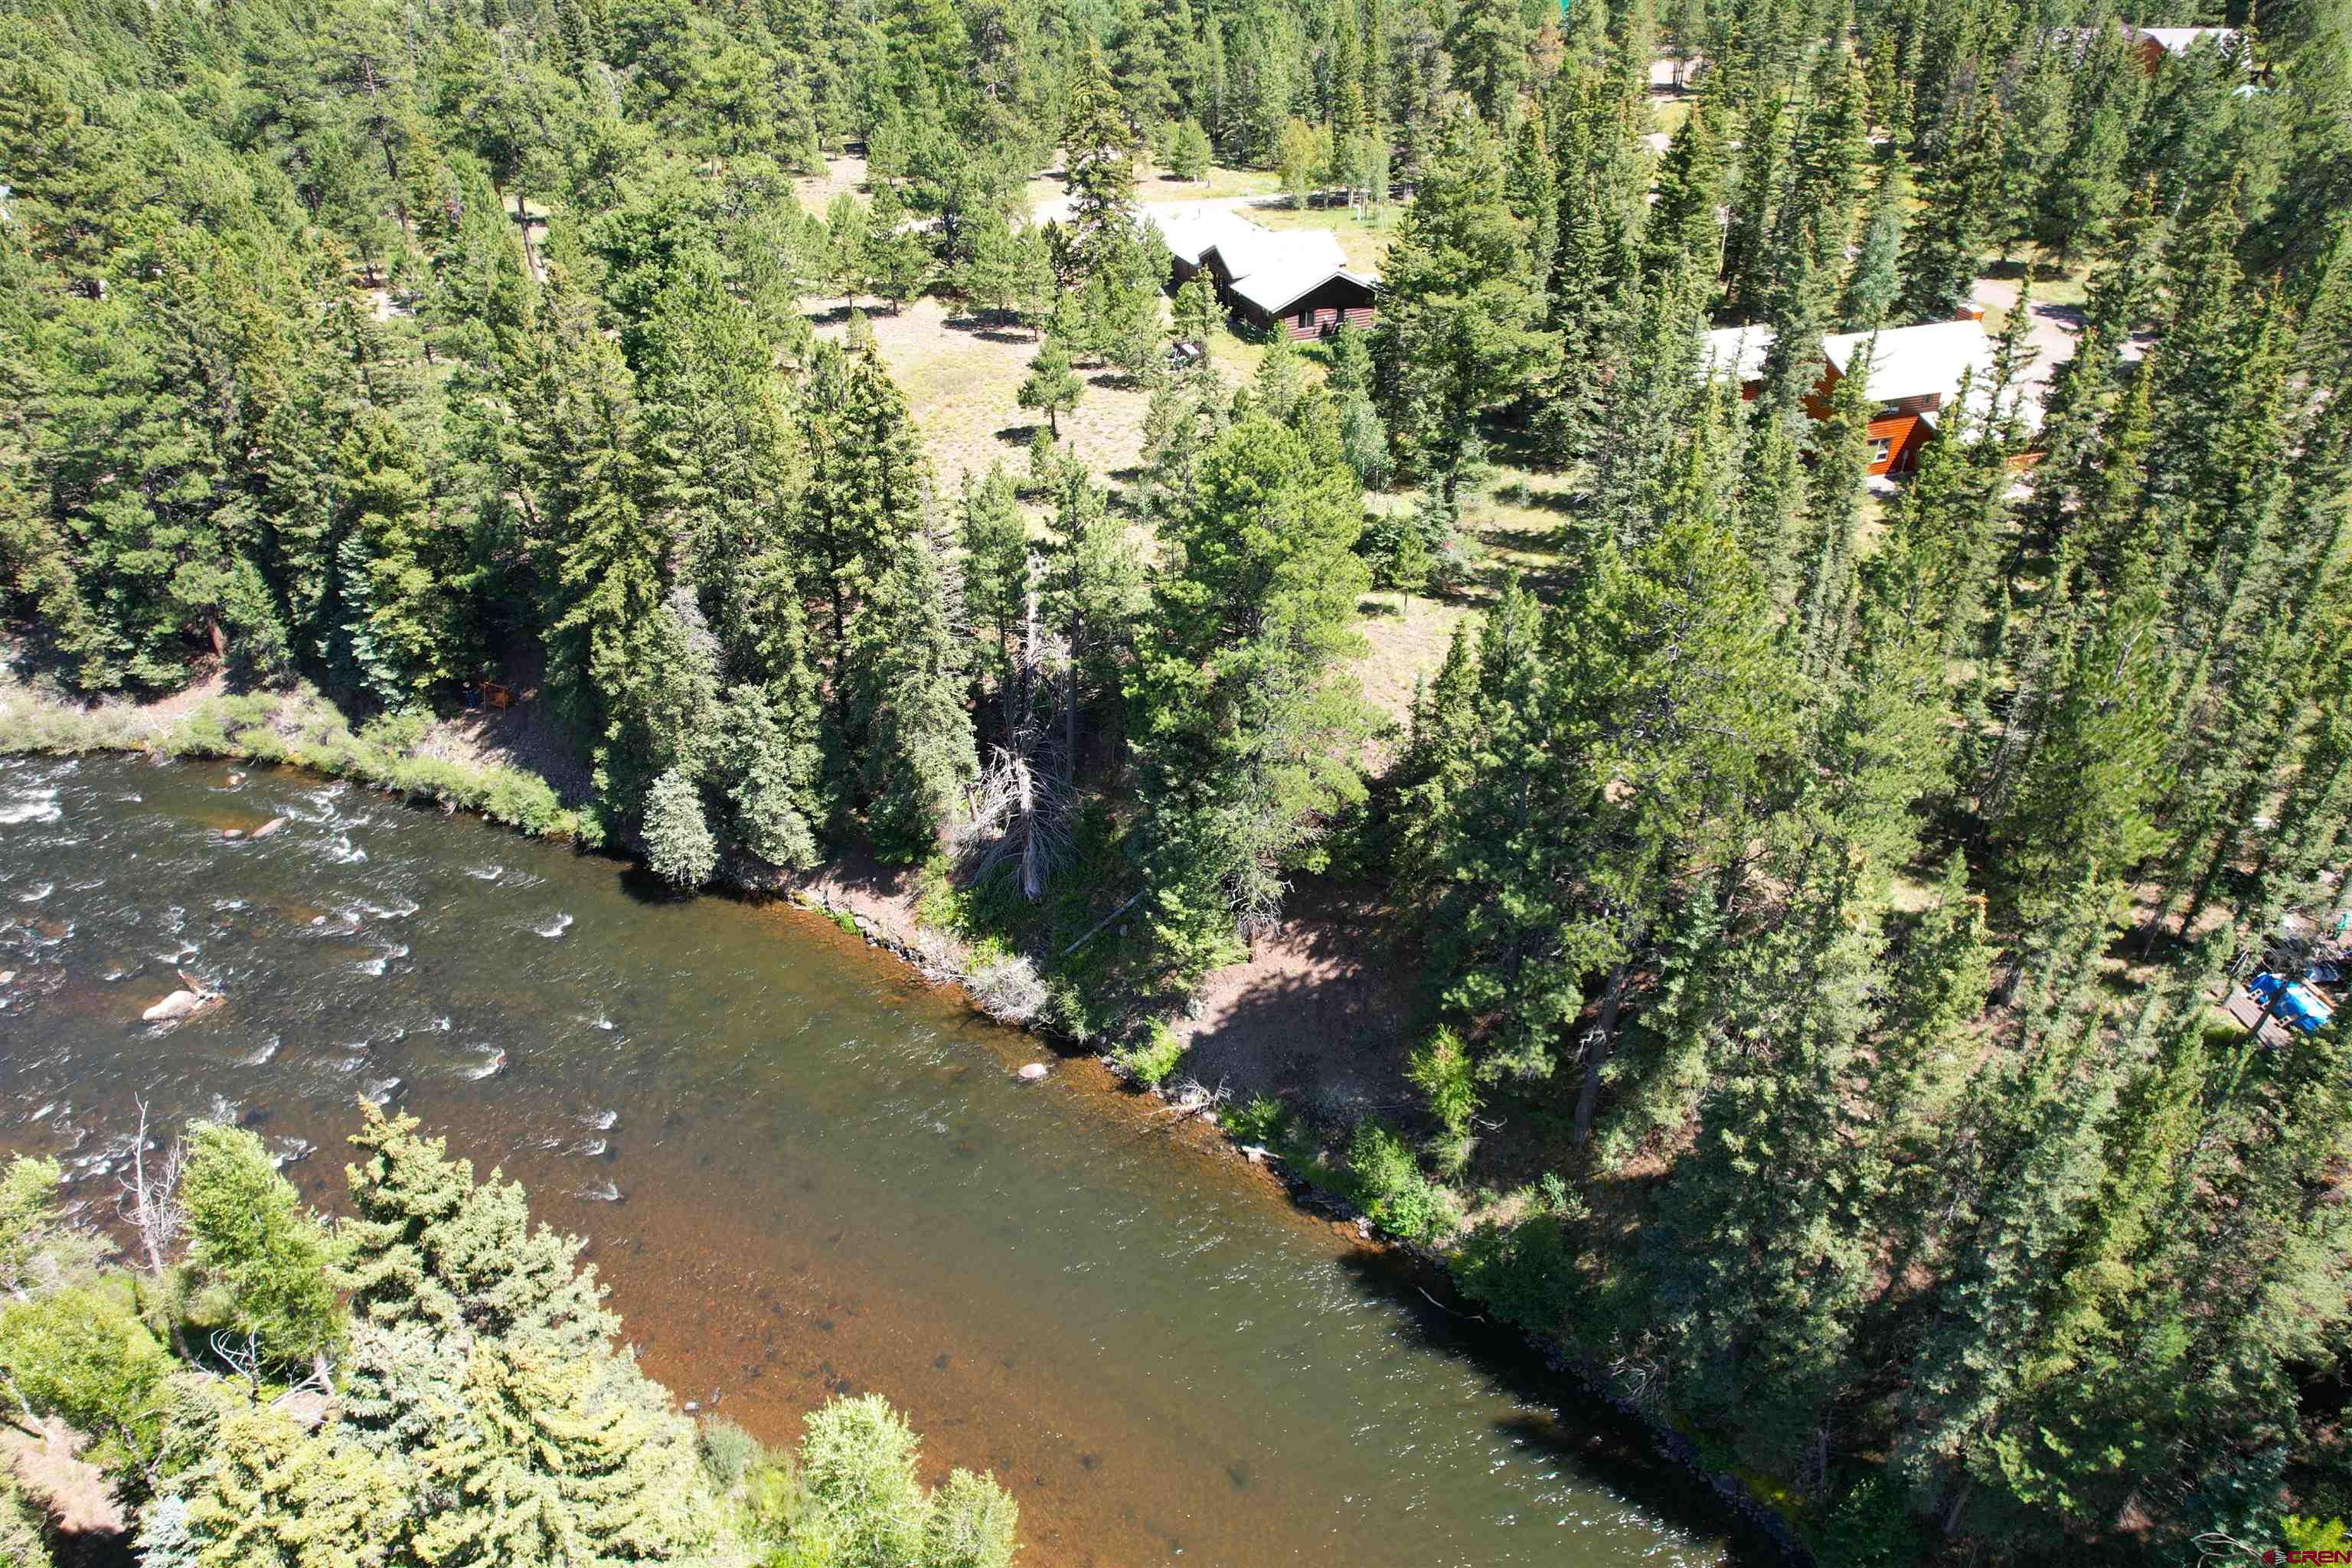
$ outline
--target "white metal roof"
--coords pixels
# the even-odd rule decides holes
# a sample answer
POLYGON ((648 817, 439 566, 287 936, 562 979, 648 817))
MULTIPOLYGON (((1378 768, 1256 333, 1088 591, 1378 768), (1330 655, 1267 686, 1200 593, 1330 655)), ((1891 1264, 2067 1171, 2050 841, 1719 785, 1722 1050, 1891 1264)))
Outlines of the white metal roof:
MULTIPOLYGON (((1867 389, 1874 401, 1888 403, 1931 395, 1948 398, 1957 395, 1962 378, 1971 373, 1969 407, 1979 416, 1989 410, 1994 374, 1994 343, 1979 321, 1969 320, 1881 331, 1869 369, 1867 389)), ((1775 335, 1760 324, 1712 330, 1704 335, 1699 359, 1701 376, 1730 375, 1742 384, 1759 380, 1775 335)), ((1843 374, 1850 374, 1859 347, 1871 334, 1846 332, 1823 339, 1824 357, 1843 374)), ((2031 387, 2014 388, 2011 406, 2032 429, 2039 427, 2042 409, 2031 387)))
POLYGON ((1233 292, 1271 315, 1282 315, 1291 304, 1333 277, 1345 278, 1368 289, 1378 287, 1378 273, 1358 272, 1340 267, 1312 267, 1267 268, 1233 285, 1233 292))
POLYGON ((1220 240, 1213 247, 1227 276, 1235 283, 1278 268, 1286 271, 1321 268, 1325 276, 1344 267, 1345 258, 1336 235, 1323 229, 1303 229, 1277 233, 1252 226, 1248 230, 1220 240))
POLYGON ((2225 27, 2168 26, 2132 26, 2127 29, 2134 37, 2155 42, 2171 55, 2184 54, 2200 40, 2208 37, 2218 39, 2226 50, 2234 48, 2239 37, 2238 30, 2225 27))
POLYGON ((1235 295, 1269 314, 1279 314, 1294 301, 1332 277, 1345 276, 1368 287, 1377 285, 1377 274, 1349 271, 1337 236, 1327 230, 1267 231, 1252 226, 1248 231, 1220 239, 1213 246, 1235 295))
POLYGON ((1237 213, 1222 209, 1185 212, 1155 211, 1147 207, 1144 215, 1158 228, 1171 254, 1187 265, 1197 266, 1203 252, 1224 242, 1240 240, 1250 235, 1268 232, 1237 213))
MULTIPOLYGON (((1889 402, 1933 394, 1955 394, 1965 373, 1974 369, 1978 382, 1987 381, 1991 374, 1992 344, 1980 321, 1968 319, 1879 331, 1868 370, 1868 390, 1874 398, 1889 402)), ((1848 333, 1827 336, 1822 343, 1827 359, 1843 374, 1851 374, 1855 352, 1871 334, 1848 333)))
POLYGON ((1715 329, 1704 334, 1700 356, 1702 378, 1728 375, 1743 385, 1759 378, 1775 334, 1762 324, 1715 329))

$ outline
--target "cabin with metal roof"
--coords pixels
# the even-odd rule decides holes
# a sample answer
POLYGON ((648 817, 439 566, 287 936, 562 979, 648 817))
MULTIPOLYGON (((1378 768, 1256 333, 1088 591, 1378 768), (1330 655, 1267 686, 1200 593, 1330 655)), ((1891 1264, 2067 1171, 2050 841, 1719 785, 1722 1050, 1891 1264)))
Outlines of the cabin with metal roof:
MULTIPOLYGON (((1874 342, 1866 368, 1868 391, 1877 406, 1867 424, 1871 474, 1903 473, 1915 467, 1919 454, 1968 385, 1969 411, 1979 416, 1990 408, 1995 374, 1994 344, 1979 320, 1970 319, 1860 333, 1832 334, 1823 339, 1821 372, 1805 405, 1814 419, 1828 418, 1831 396, 1840 378, 1854 373, 1864 344, 1874 342)), ((1702 378, 1730 376, 1741 386, 1743 399, 1756 396, 1775 334, 1766 326, 1753 325, 1712 330, 1702 340, 1699 368, 1702 378)), ((2021 392, 2004 413, 2013 412, 2038 427, 2039 407, 2021 392)))

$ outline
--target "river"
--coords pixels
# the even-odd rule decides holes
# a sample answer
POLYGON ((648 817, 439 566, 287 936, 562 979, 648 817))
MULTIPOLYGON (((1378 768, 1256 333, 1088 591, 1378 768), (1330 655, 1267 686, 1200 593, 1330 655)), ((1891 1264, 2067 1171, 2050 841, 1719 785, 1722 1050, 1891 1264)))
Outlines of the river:
POLYGON ((109 1205, 142 1098, 156 1118, 234 1117, 267 1139, 312 1202, 334 1203, 356 1096, 399 1103, 478 1163, 523 1181, 539 1216, 583 1236, 651 1374, 773 1441, 793 1438, 801 1414, 833 1393, 882 1392, 924 1433, 927 1465, 991 1468, 1019 1500, 1030 1568, 1149 1563, 1412 1565, 1720 1563, 1734 1553, 1687 1479, 1638 1460, 1639 1445, 1499 1334, 1435 1305, 1392 1257, 1288 1202, 1277 1184, 1077 1060, 1027 1086, 1011 1069, 1045 1053, 803 910, 658 895, 618 864, 295 773, 108 757, 0 761, 0 1147, 57 1155, 92 1204, 109 1205), (142 1024, 140 1012, 175 986, 175 965, 226 992, 222 1005, 174 1026, 142 1024))

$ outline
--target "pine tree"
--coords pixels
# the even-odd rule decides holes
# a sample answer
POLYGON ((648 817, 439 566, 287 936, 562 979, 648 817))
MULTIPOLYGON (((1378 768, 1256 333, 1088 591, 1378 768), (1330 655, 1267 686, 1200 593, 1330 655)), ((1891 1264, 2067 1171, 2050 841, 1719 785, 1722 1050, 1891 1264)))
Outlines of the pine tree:
POLYGON ((1179 288, 1173 306, 1174 329, 1177 342, 1192 344, 1199 350, 1203 363, 1208 359, 1209 342, 1223 318, 1207 279, 1197 275, 1179 288))
POLYGON ((647 865, 656 874, 677 888, 690 890, 707 883, 717 867, 718 847, 708 824, 700 790, 682 771, 673 766, 655 779, 642 811, 647 865))
POLYGON ((418 1472, 456 1504, 417 1519, 408 1546, 416 1561, 437 1568, 495 1564, 551 1568, 690 1560, 709 1529, 689 1425, 625 1358, 577 1359, 526 1339, 484 1337, 474 1342, 465 1355, 464 1418, 446 1423, 417 1460, 418 1472))
POLYGON ((1040 584, 1045 624, 1064 646, 1058 700, 1062 723, 1061 773, 1066 784, 1076 777, 1082 745, 1081 717, 1090 710, 1106 728, 1113 723, 1148 602, 1147 571, 1142 554, 1124 518, 1108 507, 1108 499, 1080 470, 1066 467, 1060 477, 1054 532, 1040 584))
POLYGON ((346 1168, 352 1202, 341 1233, 352 1248, 345 1285, 356 1321, 383 1329, 413 1323, 440 1336, 470 1333, 537 1344, 572 1357, 593 1354, 609 1342, 618 1321, 604 1306, 593 1267, 576 1264, 584 1242, 530 1226, 522 1192, 493 1172, 488 1183, 476 1184, 470 1161, 448 1159, 444 1140, 420 1138, 414 1116, 386 1117, 373 1106, 362 1106, 362 1129, 350 1140, 364 1160, 346 1168))
POLYGON ((1383 306, 1373 341, 1382 412, 1407 463, 1451 484, 1479 414, 1520 394, 1544 367, 1554 342, 1537 324, 1543 297, 1530 282, 1529 236, 1506 204, 1500 152, 1491 133, 1465 113, 1450 115, 1386 265, 1383 306))
POLYGON ((740 842, 753 854, 773 865, 792 870, 811 869, 822 858, 819 837, 827 810, 821 791, 823 755, 814 727, 814 694, 788 686, 746 682, 727 695, 721 763, 740 842))
POLYGON ((1069 173, 1073 254, 1081 271, 1089 275, 1117 266, 1134 241, 1132 131, 1119 108, 1100 48, 1090 43, 1077 58, 1069 112, 1061 135, 1069 173))
POLYGON ((810 374, 810 389, 802 409, 802 438, 809 454, 810 476, 797 531, 798 552, 807 563, 807 589, 812 600, 813 664, 827 682, 831 754, 838 766, 862 745, 850 708, 853 617, 862 613, 903 542, 920 524, 927 500, 928 477, 901 394, 871 352, 844 353, 821 346, 810 374))
POLYGON ((1458 9, 1445 37, 1446 51, 1453 62, 1454 77, 1489 123, 1500 129, 1530 74, 1528 28, 1525 9, 1506 0, 1472 0, 1458 9))
POLYGON ((188 1262, 200 1290, 218 1291, 226 1327, 233 1334, 249 1340, 267 1366, 306 1370, 333 1351, 342 1334, 341 1315, 331 1276, 338 1253, 324 1230, 302 1206, 294 1187, 281 1177, 258 1138, 245 1131, 214 1123, 199 1123, 191 1131, 182 1189, 189 1237, 188 1262))
POLYGON ((1353 477, 1342 468, 1318 466, 1300 437, 1255 414, 1226 430, 1205 458, 1197 501, 1162 537, 1180 552, 1154 589, 1159 637, 1139 658, 1129 691, 1139 715, 1134 739, 1144 805, 1148 920, 1160 957, 1176 973, 1196 973, 1231 950, 1234 935, 1261 929, 1276 916, 1286 869, 1313 861, 1313 845, 1330 811, 1363 794, 1344 747, 1364 726, 1362 704, 1344 681, 1344 660, 1358 646, 1353 606, 1367 580, 1353 547, 1361 520, 1353 477))
POLYGON ((1073 371, 1067 351, 1050 332, 1031 363, 1029 374, 1018 389, 1019 406, 1042 411, 1047 415, 1049 433, 1058 440, 1058 414, 1075 408, 1084 386, 1073 371))
POLYGON ((1896 311, 1906 321, 1947 320, 1969 301, 1995 220, 2000 178, 2003 132, 1998 102, 1990 91, 1973 90, 1951 109, 1941 130, 1913 156, 1922 204, 1906 236, 1901 266, 1904 279, 1896 311))
MULTIPOLYGON (((220 1383, 184 1376, 175 1383, 167 1442, 188 1457, 156 1513, 168 1518, 179 1560, 197 1566, 264 1562, 290 1568, 376 1568, 395 1561, 397 1537, 415 1500, 401 1468, 351 1441, 332 1426, 309 1432, 294 1416, 271 1407, 242 1405, 220 1383)), ((152 1523, 142 1541, 153 1563, 163 1544, 152 1523)))
POLYGON ((963 488, 961 598, 972 623, 979 678, 994 684, 1002 709, 1002 731, 1007 742, 1026 720, 1027 694, 1022 689, 1029 667, 1021 647, 1033 584, 1026 518, 1020 510, 1012 479, 998 463, 976 484, 967 474, 963 488))
POLYGON ((1902 283, 1899 267, 1905 213, 1910 190, 1909 175, 1899 151, 1890 146, 1884 154, 1859 249, 1848 275, 1837 313, 1840 323, 1848 331, 1873 331, 1885 325, 1902 283))
POLYGON ((1714 1071, 1699 1110, 1698 1146, 1677 1163, 1661 1199, 1657 1267, 1669 1312, 1663 1329, 1687 1398, 1739 1434, 1744 1449, 1778 1472, 1823 1479, 1832 1405, 1858 1370, 1848 1349, 1870 1282, 1887 1163, 1852 1105, 1851 1089, 1874 1016, 1869 995, 1881 944, 1874 908, 1848 868, 1825 858, 1794 889, 1786 917, 1738 944, 1703 1026, 1714 1071))
POLYGON ((935 521, 901 541, 897 558, 876 589, 874 604, 861 621, 853 653, 866 711, 861 727, 868 741, 863 766, 870 835, 884 858, 919 862, 934 849, 946 817, 978 776, 971 722, 964 700, 966 647, 962 601, 935 521))
POLYGON ((662 595, 662 544, 645 514, 638 411, 630 377, 611 343, 584 335, 564 344, 564 381, 549 434, 559 448, 546 454, 557 597, 548 630, 551 683, 561 706, 593 744, 601 795, 607 809, 621 817, 633 810, 650 772, 659 770, 651 739, 636 722, 656 675, 647 658, 662 595))

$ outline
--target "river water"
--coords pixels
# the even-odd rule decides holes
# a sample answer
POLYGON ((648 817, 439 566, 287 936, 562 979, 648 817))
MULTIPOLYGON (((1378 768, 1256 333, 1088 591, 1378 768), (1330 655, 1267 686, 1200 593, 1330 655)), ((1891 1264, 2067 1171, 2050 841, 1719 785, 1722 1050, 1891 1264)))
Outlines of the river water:
POLYGON ((806 912, 715 899, 664 900, 616 864, 299 773, 101 757, 0 762, 0 1147, 57 1155, 93 1205, 108 1205, 142 1097, 156 1118, 236 1117, 268 1141, 313 1202, 332 1205, 359 1095, 404 1106, 464 1155, 524 1182, 539 1216, 583 1236, 650 1373, 678 1393, 781 1442, 828 1393, 882 1392, 925 1434, 927 1464, 992 1468, 1019 1500, 1030 1568, 1150 1563, 1411 1565, 1719 1563, 1733 1554, 1685 1478, 1639 1463, 1637 1445, 1496 1333, 1433 1304, 1393 1258, 1292 1205, 1274 1182, 1076 1060, 1033 1087, 1010 1070, 1041 1052, 806 912), (140 1012, 176 986, 174 966, 227 994, 225 1004, 174 1026, 142 1024, 140 1012))

